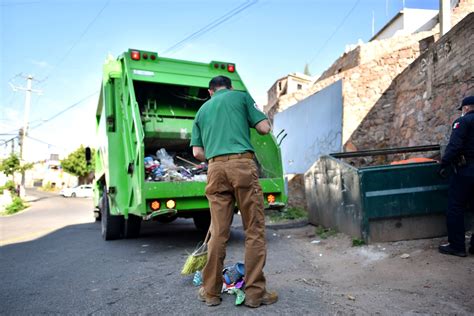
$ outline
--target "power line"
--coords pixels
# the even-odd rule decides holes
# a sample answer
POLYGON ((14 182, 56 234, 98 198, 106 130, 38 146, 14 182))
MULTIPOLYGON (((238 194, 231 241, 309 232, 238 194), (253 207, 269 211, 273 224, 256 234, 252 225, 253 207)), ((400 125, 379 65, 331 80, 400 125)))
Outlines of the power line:
POLYGON ((34 129, 54 119, 68 111, 72 109, 80 104, 98 93, 100 91, 95 91, 95 92, 85 97, 71 105, 47 119, 46 120, 42 120, 41 122, 35 125, 30 127, 29 130, 34 129))
MULTIPOLYGON (((70 110, 77 106, 86 100, 97 94, 100 91, 95 91, 95 92, 85 97, 57 113, 51 117, 47 119, 40 119, 29 122, 27 123, 31 124, 35 122, 39 122, 37 124, 29 127, 29 130, 36 128, 52 120, 70 110)), ((21 128, 16 128, 16 129, 6 132, 6 134, 9 134, 19 130, 21 128)))
POLYGON ((259 1, 257 0, 250 0, 252 1, 247 0, 244 4, 239 5, 213 21, 196 31, 186 37, 165 50, 163 54, 170 52, 175 52, 187 42, 197 38, 203 35, 211 30, 216 27, 220 25, 236 15, 254 5, 259 1))
POLYGON ((49 146, 57 147, 58 148, 63 148, 54 144, 52 144, 42 140, 29 136, 26 137, 32 140, 40 143, 45 144, 49 146))
POLYGON ((97 20, 109 4, 111 0, 107 0, 107 1, 104 5, 95 16, 88 24, 84 30, 77 39, 66 52, 53 67, 45 78, 40 81, 41 82, 47 81, 57 67, 69 56, 72 51, 82 39, 92 26, 97 20))
POLYGON ((332 39, 335 35, 340 29, 344 24, 348 18, 352 13, 356 7, 357 7, 360 2, 360 0, 357 0, 351 9, 350 9, 341 22, 336 28, 326 41, 322 45, 314 56, 315 57, 311 58, 309 64, 310 64, 316 59, 326 46, 332 39))

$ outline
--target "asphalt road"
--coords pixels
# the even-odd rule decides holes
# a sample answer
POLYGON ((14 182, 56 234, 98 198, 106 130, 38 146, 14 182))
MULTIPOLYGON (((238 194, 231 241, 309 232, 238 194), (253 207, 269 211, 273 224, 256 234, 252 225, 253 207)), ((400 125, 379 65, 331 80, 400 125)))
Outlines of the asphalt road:
MULTIPOLYGON (((39 200, 32 203, 30 210, 10 217, 0 218, 0 315, 60 314, 77 315, 113 315, 136 314, 199 315, 213 313, 235 315, 280 315, 325 314, 329 312, 321 287, 312 281, 317 279, 318 270, 308 263, 303 252, 282 233, 268 229, 268 252, 266 272, 269 289, 279 291, 280 299, 276 304, 255 309, 233 305, 234 297, 224 293, 222 305, 210 308, 197 300, 197 288, 192 285, 192 276, 184 277, 179 274, 188 252, 204 237, 195 230, 192 220, 178 220, 169 224, 150 222, 144 223, 140 238, 105 242, 100 237, 100 223, 95 223, 92 217, 92 203, 90 199, 64 198, 55 195, 42 193, 39 200)), ((243 246, 244 236, 241 227, 234 227, 229 241, 226 263, 231 264, 243 260, 243 246)))

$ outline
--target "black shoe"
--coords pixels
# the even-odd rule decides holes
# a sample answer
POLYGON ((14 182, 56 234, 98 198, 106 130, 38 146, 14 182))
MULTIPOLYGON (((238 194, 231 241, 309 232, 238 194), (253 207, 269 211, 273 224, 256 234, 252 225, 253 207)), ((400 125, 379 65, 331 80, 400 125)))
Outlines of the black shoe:
POLYGON ((442 245, 438 248, 440 253, 445 254, 457 256, 462 257, 466 257, 467 255, 465 251, 457 250, 453 248, 452 247, 450 244, 445 244, 447 245, 442 245))

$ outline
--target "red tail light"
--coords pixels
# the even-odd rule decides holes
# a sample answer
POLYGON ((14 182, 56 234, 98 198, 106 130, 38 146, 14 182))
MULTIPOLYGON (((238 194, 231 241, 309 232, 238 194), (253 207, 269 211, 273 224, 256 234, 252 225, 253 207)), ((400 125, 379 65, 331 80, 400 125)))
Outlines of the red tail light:
POLYGON ((131 51, 131 59, 134 60, 140 60, 140 52, 138 51, 131 51))
POLYGON ((235 72, 235 65, 233 64, 228 64, 227 67, 228 72, 232 72, 231 73, 235 72))

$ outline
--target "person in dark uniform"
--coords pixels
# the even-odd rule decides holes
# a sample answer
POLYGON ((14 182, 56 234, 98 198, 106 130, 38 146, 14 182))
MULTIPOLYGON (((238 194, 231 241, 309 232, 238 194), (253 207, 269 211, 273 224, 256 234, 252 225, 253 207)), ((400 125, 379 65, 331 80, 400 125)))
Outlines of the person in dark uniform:
MULTIPOLYGON (((463 99, 461 104, 458 109, 462 111, 462 116, 453 123, 451 136, 441 162, 440 175, 446 177, 450 168, 453 170, 450 180, 448 199, 447 220, 448 240, 448 244, 439 246, 439 253, 466 257, 464 214, 470 203, 473 207, 474 199, 474 96, 470 96, 463 99)), ((471 237, 469 252, 474 255, 474 233, 471 237)))

